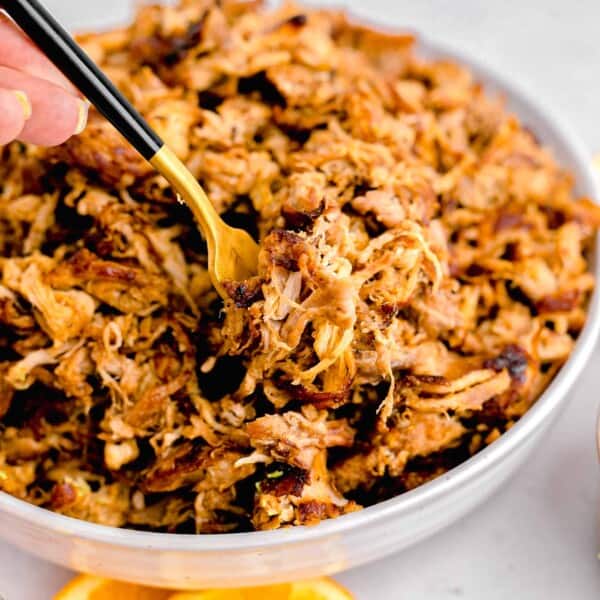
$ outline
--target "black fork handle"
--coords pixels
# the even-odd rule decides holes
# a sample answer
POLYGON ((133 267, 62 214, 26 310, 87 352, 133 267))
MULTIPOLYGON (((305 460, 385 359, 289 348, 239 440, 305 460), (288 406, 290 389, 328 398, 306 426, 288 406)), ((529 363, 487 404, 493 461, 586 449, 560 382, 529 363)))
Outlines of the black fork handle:
POLYGON ((3 0, 2 5, 5 10, 51 61, 145 158, 149 160, 157 153, 164 144, 160 138, 131 104, 119 91, 69 34, 37 0, 3 0))

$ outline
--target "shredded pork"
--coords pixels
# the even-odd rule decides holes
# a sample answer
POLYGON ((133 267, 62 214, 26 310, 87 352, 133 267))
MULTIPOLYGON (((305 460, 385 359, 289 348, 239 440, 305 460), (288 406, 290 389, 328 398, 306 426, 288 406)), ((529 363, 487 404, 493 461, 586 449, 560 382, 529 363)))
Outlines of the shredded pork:
POLYGON ((181 0, 177 6, 143 6, 130 27, 81 37, 80 41, 190 168, 225 219, 260 238, 259 272, 253 279, 226 283, 230 298, 222 304, 209 284, 205 246, 189 214, 166 184, 98 114, 92 113, 87 131, 54 150, 14 144, 0 149, 0 489, 66 515, 110 525, 179 532, 226 532, 316 523, 409 490, 445 472, 496 439, 529 409, 567 358, 585 321, 587 300, 594 284, 586 257, 600 214, 590 199, 573 197, 572 179, 498 98, 488 96, 466 68, 451 62, 423 60, 414 49, 412 36, 374 31, 353 23, 342 13, 288 5, 268 11, 256 1, 181 0))

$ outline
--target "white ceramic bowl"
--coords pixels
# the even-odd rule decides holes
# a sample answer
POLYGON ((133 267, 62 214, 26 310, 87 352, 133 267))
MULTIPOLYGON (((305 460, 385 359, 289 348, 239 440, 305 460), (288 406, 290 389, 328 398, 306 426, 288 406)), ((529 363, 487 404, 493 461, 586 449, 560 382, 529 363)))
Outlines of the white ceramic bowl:
MULTIPOLYGON (((0 535, 20 547, 50 561, 81 571, 153 585, 180 588, 252 585, 333 573, 368 562, 409 546, 441 529, 465 514, 496 491, 520 465, 568 400, 569 389, 581 371, 594 345, 600 323, 600 296, 597 291, 591 299, 587 324, 570 359, 549 387, 527 414, 501 438, 461 465, 437 479, 403 495, 357 512, 308 528, 299 527, 279 531, 214 535, 185 535, 137 532, 96 525, 55 514, 0 493, 0 535)), ((504 93, 510 107, 544 144, 551 147, 558 160, 575 174, 578 193, 600 198, 590 159, 581 143, 555 115, 508 80, 459 53, 422 40, 421 52, 430 56, 448 56, 470 66, 489 91, 504 93)), ((596 274, 600 264, 597 245, 592 264, 596 274)))

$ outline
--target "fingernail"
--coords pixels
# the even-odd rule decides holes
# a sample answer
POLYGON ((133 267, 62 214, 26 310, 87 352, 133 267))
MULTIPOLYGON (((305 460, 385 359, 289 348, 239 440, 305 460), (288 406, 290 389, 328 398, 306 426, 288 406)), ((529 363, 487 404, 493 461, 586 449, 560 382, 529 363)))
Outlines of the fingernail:
POLYGON ((21 106, 23 110, 24 119, 27 120, 31 117, 32 113, 32 106, 26 93, 20 90, 13 90, 13 92, 21 106))
POLYGON ((76 128, 74 134, 77 135, 83 132, 87 124, 88 118, 89 106, 89 102, 85 100, 77 100, 79 107, 78 120, 76 128))

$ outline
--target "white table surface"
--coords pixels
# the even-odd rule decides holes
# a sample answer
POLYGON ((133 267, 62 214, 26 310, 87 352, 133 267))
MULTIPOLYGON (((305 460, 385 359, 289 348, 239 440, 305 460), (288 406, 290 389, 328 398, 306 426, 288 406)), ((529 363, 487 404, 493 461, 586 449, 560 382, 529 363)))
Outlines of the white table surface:
MULTIPOLYGON (((457 524, 412 549, 338 577, 362 600, 443 600, 566 599, 583 600, 600 598, 599 475, 594 445, 594 424, 600 387, 599 348, 571 394, 571 404, 527 464, 501 493, 457 524)), ((600 151, 600 0, 380 0, 337 0, 335 4, 349 6, 354 12, 382 22, 428 32, 429 36, 472 52, 492 66, 513 75, 552 104, 569 119, 592 153, 600 151)), ((0 593, 8 600, 47 600, 72 574, 26 555, 9 546, 0 544, 0 593)), ((117 22, 127 16, 129 3, 122 0, 45 0, 70 26, 87 28, 117 22)))

